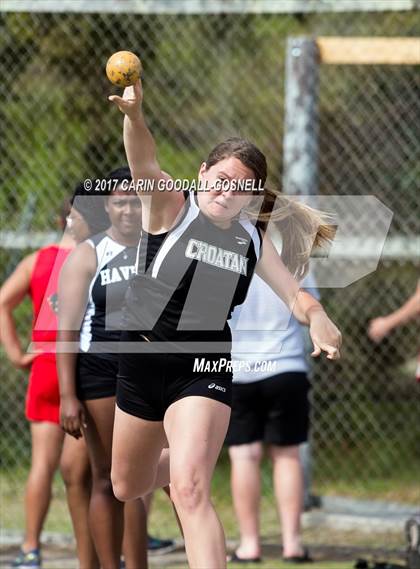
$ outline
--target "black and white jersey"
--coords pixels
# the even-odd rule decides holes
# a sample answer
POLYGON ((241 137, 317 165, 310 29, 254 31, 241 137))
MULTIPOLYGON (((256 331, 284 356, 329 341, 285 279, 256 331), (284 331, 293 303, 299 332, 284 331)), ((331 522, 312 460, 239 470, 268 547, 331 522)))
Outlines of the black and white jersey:
POLYGON ((244 302, 253 273, 260 254, 261 238, 257 228, 248 220, 234 220, 228 229, 222 229, 212 223, 199 209, 195 195, 192 191, 187 198, 182 216, 176 225, 167 234, 153 235, 143 232, 137 254, 135 276, 131 279, 126 302, 127 306, 125 322, 127 329, 138 330, 148 339, 154 341, 204 341, 231 341, 231 335, 227 322, 234 307, 244 302))
POLYGON ((135 269, 136 247, 127 247, 118 243, 103 232, 87 240, 87 241, 95 250, 97 261, 97 267, 96 272, 89 286, 88 303, 81 329, 80 338, 80 348, 82 352, 88 352, 92 350, 92 342, 119 342, 121 332, 122 310, 129 280, 135 269))

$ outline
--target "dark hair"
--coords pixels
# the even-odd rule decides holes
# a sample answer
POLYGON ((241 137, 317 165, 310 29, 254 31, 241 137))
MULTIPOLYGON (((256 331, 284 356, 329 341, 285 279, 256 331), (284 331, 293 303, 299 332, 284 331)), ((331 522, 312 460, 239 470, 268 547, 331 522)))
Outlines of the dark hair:
POLYGON ((265 156, 253 143, 245 139, 237 137, 231 137, 213 148, 206 161, 207 170, 220 161, 232 157, 239 159, 244 165, 253 171, 257 184, 264 186, 267 178, 267 164, 265 156))
MULTIPOLYGON (((73 194, 70 200, 71 205, 79 212, 87 224, 92 235, 99 233, 107 229, 110 224, 109 218, 103 206, 103 196, 94 191, 90 191, 85 188, 84 182, 79 182, 76 186, 73 194)), ((96 179, 92 179, 92 188, 94 188, 96 183, 96 179)))
MULTIPOLYGON (((128 167, 119 167, 108 174, 106 177, 107 180, 116 180, 115 184, 115 189, 124 181, 132 182, 132 178, 130 170, 128 167)), ((106 194, 109 195, 112 191, 106 194)), ((111 185, 113 189, 114 185, 111 185)))
POLYGON ((105 177, 91 180, 91 189, 86 190, 84 181, 77 184, 72 197, 70 199, 70 203, 82 216, 89 227, 91 234, 100 233, 109 227, 110 221, 104 207, 104 198, 112 194, 112 191, 125 180, 131 181, 132 179, 130 171, 128 167, 121 167, 114 170, 105 177), (117 184, 100 184, 104 180, 117 180, 117 184), (91 200, 76 198, 87 198, 89 196, 91 200), (100 192, 94 190, 100 188, 100 192), (92 197, 96 197, 94 203, 92 197))
POLYGON ((65 198, 61 203, 59 211, 58 216, 60 223, 61 228, 64 229, 66 225, 66 219, 70 212, 71 208, 71 203, 69 198, 65 198))
MULTIPOLYGON (((297 278, 301 278, 307 273, 309 257, 313 249, 325 247, 334 238, 335 228, 331 219, 324 213, 296 201, 276 190, 264 187, 263 202, 253 203, 245 210, 249 217, 257 220, 257 225, 265 230, 269 221, 273 221, 281 232, 283 244, 281 257, 288 268, 297 278)), ((264 154, 252 143, 245 139, 233 137, 217 145, 210 153, 206 162, 206 168, 208 169, 220 161, 232 157, 239 159, 244 165, 253 171, 258 186, 265 186, 267 177, 267 163, 264 154)))

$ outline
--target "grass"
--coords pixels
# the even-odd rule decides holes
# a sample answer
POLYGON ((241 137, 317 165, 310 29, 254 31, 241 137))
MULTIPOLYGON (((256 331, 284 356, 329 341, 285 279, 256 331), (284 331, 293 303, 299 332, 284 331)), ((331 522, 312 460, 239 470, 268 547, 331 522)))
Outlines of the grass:
MULTIPOLYGON (((319 481, 315 480, 314 489, 318 495, 331 495, 350 496, 354 498, 397 501, 417 504, 419 499, 419 488, 417 480, 410 472, 403 476, 394 476, 389 478, 345 479, 337 480, 324 478, 319 481)), ((27 472, 26 468, 20 467, 0 474, 1 522, 5 529, 22 528, 24 524, 23 511, 23 491, 27 472)), ((229 463, 224 453, 213 477, 213 499, 217 510, 223 522, 227 536, 235 540, 238 536, 237 522, 232 507, 229 484, 229 463)), ((266 463, 263 468, 263 494, 261 508, 261 527, 263 536, 272 535, 274 541, 279 539, 279 524, 271 488, 271 478, 269 468, 266 463)), ((53 500, 46 526, 46 531, 71 533, 71 525, 66 505, 64 487, 58 474, 54 483, 53 500)), ((161 536, 168 535, 179 535, 167 496, 162 492, 156 492, 150 522, 151 531, 161 536)), ((318 542, 316 536, 309 534, 310 539, 318 542)))
MULTIPOLYGON (((315 553, 316 569, 343 569, 353 567, 356 557, 369 557, 373 550, 382 552, 388 555, 390 551, 401 550, 405 547, 403 533, 379 532, 369 533, 357 530, 345 531, 322 527, 307 527, 303 532, 304 543, 315 553)), ((403 497, 409 504, 418 500, 418 483, 408 472, 406 477, 394 477, 387 479, 354 480, 352 485, 350 480, 323 480, 316 483, 316 490, 329 495, 347 495, 358 498, 391 499, 399 500, 403 497)), ((0 521, 4 530, 20 530, 24 527, 23 504, 23 490, 27 472, 26 468, 21 467, 0 474, 0 521)), ((261 507, 261 533, 265 544, 277 544, 277 547, 270 547, 271 555, 264 554, 266 561, 260 564, 247 566, 263 569, 280 569, 291 566, 280 561, 280 528, 271 487, 269 468, 264 464, 263 473, 263 493, 261 507)), ((213 483, 213 500, 230 543, 234 544, 238 537, 237 522, 233 511, 229 485, 229 463, 224 454, 215 472, 213 483)), ((172 511, 172 507, 164 493, 160 491, 155 493, 149 525, 150 534, 164 538, 168 537, 179 538, 180 534, 172 511)), ((48 517, 45 531, 72 534, 72 529, 67 509, 63 484, 58 474, 54 480, 53 501, 48 517)), ((240 568, 241 564, 228 564, 231 569, 240 568)))
MULTIPOLYGON (((307 566, 316 569, 349 569, 354 567, 355 560, 359 557, 372 558, 372 553, 377 552, 375 556, 388 561, 393 551, 401 551, 405 545, 403 535, 398 533, 368 533, 356 530, 348 531, 341 531, 323 527, 311 527, 303 531, 303 541, 311 550, 316 562, 307 566)), ((273 499, 269 494, 262 497, 261 514, 261 533, 263 537, 263 562, 258 564, 248 564, 248 568, 271 569, 285 569, 291 565, 281 561, 281 542, 279 525, 273 499)), ((224 469, 219 469, 216 473, 214 482, 215 490, 214 502, 222 522, 232 550, 238 537, 238 529, 227 487, 228 478, 224 469)), ((168 499, 161 490, 155 493, 149 527, 149 532, 153 535, 164 538, 179 538, 180 534, 168 499)), ((22 529, 24 521, 21 494, 17 498, 16 487, 22 487, 23 477, 16 477, 13 484, 8 480, 7 489, 4 478, 0 479, 1 483, 1 518, 7 513, 7 519, 2 520, 3 529, 22 529)), ((48 516, 46 531, 71 534, 72 530, 66 504, 64 489, 58 476, 54 484, 54 500, 48 516)), ((239 569, 244 565, 232 563, 228 565, 228 569, 239 569)), ((174 567, 185 567, 184 563, 170 563, 174 567)), ((169 567, 163 558, 159 567, 169 567)), ((69 559, 73 558, 75 552, 69 551, 69 559)), ((151 569, 155 566, 152 562, 151 569)))
POLYGON ((391 477, 386 479, 380 478, 371 478, 358 484, 354 481, 331 481, 325 480, 318 482, 314 485, 314 495, 345 496, 363 500, 376 500, 405 503, 411 505, 417 505, 420 501, 420 484, 411 476, 406 478, 402 477, 391 477))
MULTIPOLYGON (((368 533, 361 531, 338 531, 320 527, 304 529, 304 542, 313 546, 333 546, 337 544, 341 547, 378 548, 385 550, 394 549, 399 549, 404 546, 403 536, 398 534, 384 533, 368 533)), ((22 471, 13 480, 0 478, 1 496, 2 527, 6 530, 22 529, 24 524, 22 494, 18 494, 16 490, 22 488, 24 480, 22 471)), ((150 533, 162 537, 179 537, 179 531, 169 501, 163 492, 159 491, 155 493, 149 527, 150 533)), ((221 469, 216 472, 214 483, 214 503, 224 526, 227 537, 231 540, 238 540, 238 529, 236 520, 234 515, 230 496, 226 490, 227 479, 225 471, 221 469)), ((57 475, 54 485, 54 499, 49 513, 45 530, 49 532, 55 532, 71 534, 72 530, 66 504, 64 488, 61 481, 57 475)), ((262 497, 261 512, 261 532, 266 542, 280 544, 280 528, 274 503, 271 494, 262 497)), ((269 565, 277 568, 283 565, 269 565)), ((263 564, 258 567, 269 567, 263 564)))

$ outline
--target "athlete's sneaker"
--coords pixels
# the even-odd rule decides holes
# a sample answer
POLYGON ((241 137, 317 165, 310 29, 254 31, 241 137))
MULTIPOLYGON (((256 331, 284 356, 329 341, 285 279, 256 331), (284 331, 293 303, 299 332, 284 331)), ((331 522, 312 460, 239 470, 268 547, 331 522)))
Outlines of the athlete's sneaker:
POLYGON ((161 539, 153 537, 148 534, 148 552, 153 555, 154 554, 159 555, 168 553, 173 551, 176 549, 176 545, 174 541, 169 539, 161 539))
POLYGON ((12 565, 13 569, 41 569, 41 555, 39 549, 35 549, 25 552, 21 549, 19 554, 14 561, 12 565))

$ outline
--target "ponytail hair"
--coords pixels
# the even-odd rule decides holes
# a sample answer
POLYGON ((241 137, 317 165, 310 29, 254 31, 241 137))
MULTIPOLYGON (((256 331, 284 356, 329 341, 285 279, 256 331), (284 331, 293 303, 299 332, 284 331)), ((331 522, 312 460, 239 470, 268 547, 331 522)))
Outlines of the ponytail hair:
MULTIPOLYGON (((336 228, 330 216, 284 195, 278 191, 265 188, 262 208, 259 200, 252 200, 250 206, 244 212, 252 219, 256 219, 258 227, 265 230, 269 221, 274 221, 282 236, 283 245, 281 256, 283 261, 289 270, 297 279, 301 279, 307 272, 310 255, 314 249, 327 248, 335 234, 336 228)), ((265 156, 254 144, 244 138, 232 137, 214 147, 206 160, 207 169, 223 159, 234 157, 238 159, 253 172, 257 186, 264 187, 267 179, 267 164, 265 156)))
POLYGON ((264 230, 268 227, 268 222, 274 222, 274 226, 279 230, 282 238, 282 247, 281 258, 288 269, 299 281, 307 274, 309 259, 313 251, 319 249, 327 249, 334 237, 336 228, 331 217, 327 214, 297 201, 274 190, 265 188, 263 205, 259 204, 252 207, 252 201, 245 213, 252 219, 256 219, 259 227, 264 230))

